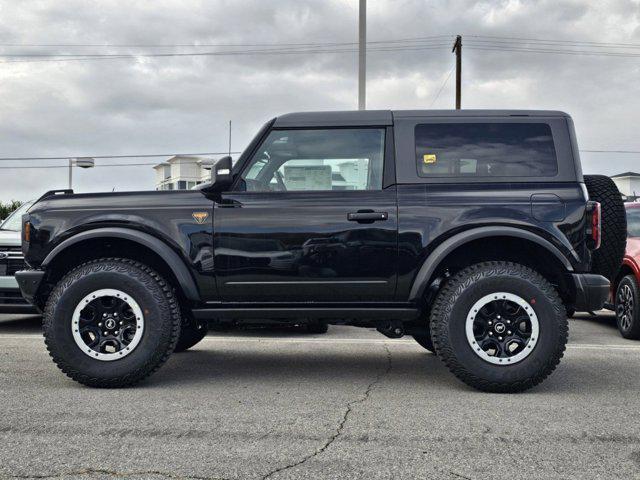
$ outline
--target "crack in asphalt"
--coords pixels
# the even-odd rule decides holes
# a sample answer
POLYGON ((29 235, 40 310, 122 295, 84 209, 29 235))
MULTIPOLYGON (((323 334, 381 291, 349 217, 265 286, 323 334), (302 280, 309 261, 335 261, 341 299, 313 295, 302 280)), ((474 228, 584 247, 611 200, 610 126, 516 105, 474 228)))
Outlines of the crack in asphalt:
POLYGON ((312 453, 293 463, 275 469, 262 476, 260 480, 266 480, 277 474, 287 470, 301 465, 323 453, 332 444, 340 437, 352 411, 355 406, 366 402, 369 398, 372 391, 382 379, 390 372, 392 364, 391 361, 391 353, 387 345, 383 344, 386 354, 387 365, 385 369, 379 372, 371 383, 367 387, 364 393, 357 399, 348 402, 342 417, 336 428, 335 433, 325 440, 324 444, 318 448, 312 453))
POLYGON ((450 470, 449 473, 454 476, 458 478, 461 478, 467 480, 473 480, 472 478, 455 472, 450 470))
POLYGON ((99 475, 105 475, 120 478, 128 478, 132 476, 140 476, 151 475, 171 479, 204 480, 227 480, 219 477, 209 477, 186 475, 181 475, 158 471, 151 470, 135 471, 120 471, 105 469, 86 468, 70 471, 57 473, 36 475, 37 474, 21 475, 0 475, 0 478, 17 479, 48 479, 65 478, 70 476, 99 475))

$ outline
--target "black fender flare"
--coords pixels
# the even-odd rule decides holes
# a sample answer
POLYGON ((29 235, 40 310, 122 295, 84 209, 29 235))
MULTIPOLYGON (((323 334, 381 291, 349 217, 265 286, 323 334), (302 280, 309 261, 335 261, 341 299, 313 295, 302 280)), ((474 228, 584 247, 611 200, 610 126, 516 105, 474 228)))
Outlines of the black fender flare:
POLYGON ((529 231, 513 227, 499 226, 485 226, 471 229, 457 234, 442 242, 426 259, 417 274, 413 283, 410 294, 410 301, 418 301, 423 296, 431 277, 441 262, 454 250, 464 244, 478 239, 496 236, 506 236, 525 239, 533 242, 541 246, 547 250, 562 263, 568 272, 573 272, 573 267, 569 260, 557 247, 547 240, 529 231))
POLYGON ((195 301, 200 301, 200 295, 195 281, 185 263, 175 251, 166 243, 158 238, 144 232, 134 229, 114 227, 102 227, 81 232, 76 234, 60 243, 49 252, 41 264, 44 270, 56 256, 69 247, 75 244, 89 239, 110 237, 111 238, 119 238, 129 240, 137 243, 152 250, 164 260, 175 276, 186 298, 195 301))

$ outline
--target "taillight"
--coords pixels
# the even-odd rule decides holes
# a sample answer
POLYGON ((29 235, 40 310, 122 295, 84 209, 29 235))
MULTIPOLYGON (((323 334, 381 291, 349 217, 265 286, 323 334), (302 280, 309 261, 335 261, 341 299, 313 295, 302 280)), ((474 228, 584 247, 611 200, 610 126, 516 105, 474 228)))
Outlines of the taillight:
POLYGON ((589 201, 587 210, 590 215, 589 227, 588 231, 589 239, 588 245, 590 249, 595 250, 599 248, 601 244, 602 233, 601 226, 601 204, 598 202, 589 201))

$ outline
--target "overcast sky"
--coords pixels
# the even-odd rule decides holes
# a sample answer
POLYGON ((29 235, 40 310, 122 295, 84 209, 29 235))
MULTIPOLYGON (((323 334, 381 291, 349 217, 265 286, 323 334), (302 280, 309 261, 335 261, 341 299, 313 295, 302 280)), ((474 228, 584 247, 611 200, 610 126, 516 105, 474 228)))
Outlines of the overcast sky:
MULTIPOLYGON (((357 108, 357 52, 303 54, 166 57, 77 61, 45 61, 40 57, 0 59, 0 119, 0 157, 74 156, 219 151, 227 149, 227 121, 233 120, 233 150, 241 150, 262 123, 276 115, 291 111, 351 109, 357 108)), ((264 44, 336 43, 357 41, 357 0, 153 1, 0 0, 0 43, 20 45, 0 47, 2 54, 59 54, 205 52, 274 48, 264 44), (244 45, 237 47, 176 48, 128 47, 28 47, 24 44, 112 44, 145 45, 207 44, 244 45)), ((640 150, 640 57, 568 55, 465 48, 463 58, 463 108, 558 109, 569 113, 574 117, 581 149, 640 150)), ((541 0, 473 1, 451 0, 396 1, 368 0, 368 40, 372 42, 461 34, 465 45, 473 46, 475 35, 541 39, 640 44, 640 0, 541 0)), ((433 102, 454 64, 448 36, 420 43, 370 44, 374 46, 430 46, 419 49, 371 51, 368 56, 368 109, 452 108, 454 101, 454 78, 450 79, 433 102)), ((154 189, 154 174, 151 166, 75 170, 75 191, 154 189)), ((51 188, 67 188, 66 168, 20 170, 0 169, 0 200, 30 199, 51 188)), ((613 174, 628 170, 640 170, 640 154, 581 153, 585 172, 613 174)), ((64 165, 63 161, 4 162, 1 167, 24 165, 64 165)), ((640 49, 594 47, 598 50, 640 53, 640 49)), ((116 162, 151 162, 155 159, 123 159, 116 162)), ((554 44, 546 49, 586 49, 554 44)))

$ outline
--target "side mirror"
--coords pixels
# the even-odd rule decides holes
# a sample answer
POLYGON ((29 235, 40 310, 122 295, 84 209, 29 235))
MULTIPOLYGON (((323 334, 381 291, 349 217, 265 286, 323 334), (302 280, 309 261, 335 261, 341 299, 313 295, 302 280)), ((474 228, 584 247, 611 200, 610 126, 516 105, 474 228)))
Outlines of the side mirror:
POLYGON ((209 192, 221 192, 226 190, 233 184, 232 165, 232 157, 226 156, 217 161, 213 166, 211 170, 211 183, 205 186, 202 190, 209 192))

